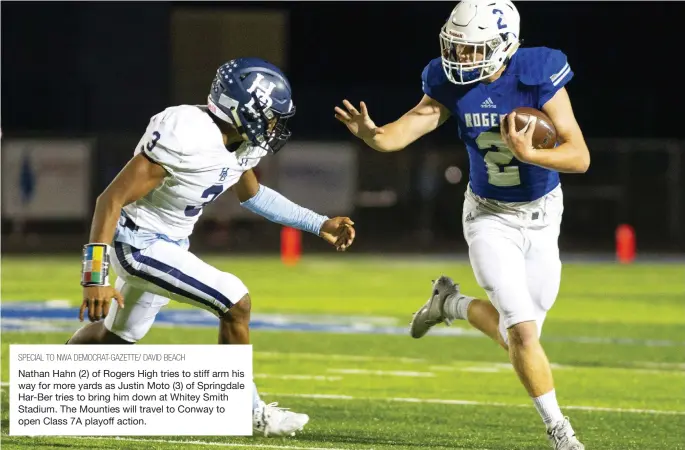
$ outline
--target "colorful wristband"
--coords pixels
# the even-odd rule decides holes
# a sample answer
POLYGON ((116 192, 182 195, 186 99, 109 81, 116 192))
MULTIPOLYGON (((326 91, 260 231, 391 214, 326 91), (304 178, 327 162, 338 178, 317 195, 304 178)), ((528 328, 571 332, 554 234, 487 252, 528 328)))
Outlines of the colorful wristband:
POLYGON ((81 286, 109 286, 109 245, 100 243, 91 243, 85 245, 83 250, 82 267, 82 273, 81 286))

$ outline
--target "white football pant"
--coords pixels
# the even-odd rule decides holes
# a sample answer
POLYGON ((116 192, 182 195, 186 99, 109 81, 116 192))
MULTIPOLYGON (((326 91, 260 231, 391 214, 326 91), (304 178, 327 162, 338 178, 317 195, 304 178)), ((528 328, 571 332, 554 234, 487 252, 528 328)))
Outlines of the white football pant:
POLYGON ((248 293, 248 289, 241 280, 234 275, 221 271, 206 263, 184 248, 176 244, 161 239, 141 250, 120 242, 115 242, 110 252, 110 262, 118 277, 115 286, 124 298, 125 308, 120 310, 114 301, 105 320, 105 328, 128 342, 136 342, 143 338, 151 327, 157 314, 171 299, 196 306, 210 311, 219 317, 248 293))
POLYGON ((469 247, 469 257, 477 282, 486 292, 491 302, 500 314, 499 330, 504 340, 508 342, 507 329, 519 323, 536 320, 539 336, 546 316, 556 299, 561 281, 561 263, 559 255, 558 240, 563 209, 563 195, 560 185, 548 194, 535 201, 522 203, 500 202, 479 197, 467 188, 462 218, 464 235, 469 247))

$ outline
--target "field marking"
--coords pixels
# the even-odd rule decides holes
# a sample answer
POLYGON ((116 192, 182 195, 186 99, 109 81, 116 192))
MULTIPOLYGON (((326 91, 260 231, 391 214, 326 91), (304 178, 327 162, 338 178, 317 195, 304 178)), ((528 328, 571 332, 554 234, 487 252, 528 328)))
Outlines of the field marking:
MULTIPOLYGON (((408 336, 408 324, 390 317, 329 315, 296 314, 256 314, 252 316, 251 328, 255 330, 270 331, 291 331, 321 333, 395 335, 408 336)), ((74 332, 74 307, 64 307, 62 302, 55 300, 50 301, 6 302, 1 310, 3 332, 74 332)), ((199 309, 173 308, 159 312, 155 324, 160 327, 186 327, 190 328, 217 327, 217 318, 207 311, 199 309)), ((654 339, 577 336, 552 336, 543 336, 543 342, 570 342, 582 344, 637 345, 651 347, 685 347, 685 342, 665 339, 654 339)), ((474 329, 456 326, 454 327, 440 327, 430 331, 433 336, 447 336, 465 338, 487 339, 486 336, 474 329)))
MULTIPOLYGON (((335 354, 275 352, 253 351, 254 359, 261 359, 296 358, 316 360, 366 361, 370 362, 379 361, 386 361, 410 364, 428 364, 429 360, 417 358, 381 356, 370 356, 335 354)), ((613 366, 574 365, 551 363, 551 369, 556 370, 607 370, 626 371, 638 373, 673 373, 685 376, 685 363, 659 363, 643 361, 633 361, 629 367, 613 366)), ((428 370, 443 372, 470 372, 507 373, 513 371, 512 363, 498 362, 476 361, 457 360, 461 365, 427 365, 428 370)))
POLYGON ((363 375, 393 376, 404 377, 435 377, 436 375, 431 372, 405 371, 387 371, 379 370, 357 369, 349 369, 343 368, 341 369, 327 369, 327 372, 332 373, 363 375))
POLYGON ((289 357, 291 356, 303 359, 328 360, 334 359, 338 360, 359 361, 396 361, 404 363, 423 363, 427 361, 425 359, 401 357, 366 356, 357 355, 335 354, 307 353, 274 352, 254 351, 253 353, 255 357, 273 357, 278 358, 289 357))
POLYGON ((109 437, 63 436, 42 436, 40 437, 49 438, 75 439, 82 440, 111 440, 131 442, 145 442, 152 443, 175 444, 223 447, 238 447, 261 448, 266 448, 290 450, 349 450, 349 449, 333 447, 309 447, 282 445, 264 444, 236 443, 208 441, 195 441, 177 440, 155 439, 134 438, 124 437, 109 437))
POLYGON ((673 370, 673 369, 681 371, 685 371, 685 363, 663 363, 659 362, 637 361, 632 362, 636 367, 641 368, 641 366, 645 368, 650 368, 656 370, 660 369, 663 371, 673 370))
MULTIPOLYGON (((683 365, 675 363, 671 364, 667 363, 660 364, 656 363, 652 366, 645 362, 644 367, 655 367, 653 368, 642 368, 640 362, 634 362, 632 367, 598 366, 571 365, 551 363, 550 366, 555 371, 603 370, 616 371, 620 371, 643 374, 673 374, 685 376, 685 371, 682 367, 683 365)), ((433 371, 442 372, 470 372, 493 373, 511 373, 514 369, 510 363, 492 363, 482 362, 460 361, 463 365, 429 365, 428 369, 433 371), (464 365, 472 362, 473 366, 464 365)))
POLYGON ((272 379, 295 380, 305 380, 328 381, 339 381, 343 379, 343 377, 337 376, 310 375, 283 374, 278 375, 276 374, 263 374, 254 374, 254 378, 268 378, 272 379))
MULTIPOLYGON (((290 394, 259 392, 263 396, 290 397, 327 399, 342 400, 387 401, 392 402, 415 403, 441 404, 454 405, 488 406, 509 407, 519 407, 531 408, 533 404, 514 404, 498 402, 488 402, 467 400, 447 399, 411 398, 393 397, 359 397, 347 395, 311 394, 290 394)), ((588 406, 562 405, 563 409, 594 411, 656 415, 685 415, 685 411, 623 408, 615 408, 588 406)))
MULTIPOLYGON (((108 437, 64 436, 33 436, 48 439, 52 439, 56 438, 63 439, 88 440, 109 440, 135 442, 157 443, 170 444, 179 444, 203 446, 226 447, 270 448, 272 449, 295 450, 348 450, 355 448, 373 450, 373 447, 358 447, 355 442, 355 447, 348 447, 344 448, 334 447, 305 447, 284 445, 262 444, 252 444, 246 443, 242 444, 236 443, 226 443, 211 441, 192 441, 138 438, 118 437, 108 437)), ((485 448, 475 448, 469 447, 469 450, 489 450, 485 448)), ((2 438, 13 437, 22 437, 20 436, 11 436, 3 433, 2 438)), ((456 449, 465 449, 461 447, 452 447, 456 449)))

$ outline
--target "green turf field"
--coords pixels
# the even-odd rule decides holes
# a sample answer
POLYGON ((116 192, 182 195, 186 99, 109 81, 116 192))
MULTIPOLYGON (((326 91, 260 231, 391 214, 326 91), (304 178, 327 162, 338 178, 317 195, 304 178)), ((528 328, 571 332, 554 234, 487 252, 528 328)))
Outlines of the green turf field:
MULTIPOLYGON (((16 343, 63 343, 71 333, 2 332, 2 448, 200 449, 215 446, 231 448, 336 449, 548 449, 542 424, 501 349, 487 339, 473 336, 430 336, 415 341, 407 335, 344 334, 285 331, 253 331, 254 370, 263 398, 311 415, 305 431, 293 438, 150 437, 108 438, 8 437, 7 394, 9 344, 16 343)), ((681 265, 619 265, 590 263, 565 265, 560 296, 545 325, 543 343, 554 366, 558 398, 588 450, 685 449, 685 267, 681 265)), ((468 264, 451 261, 362 258, 346 253, 324 258, 307 257, 296 267, 283 267, 276 258, 207 258, 209 262, 242 278, 251 290, 254 314, 266 313, 359 316, 404 326, 430 292, 430 281, 443 272, 456 278, 465 292, 481 296, 468 264)), ((2 258, 2 302, 65 299, 79 303, 78 273, 79 255, 72 258, 2 258)), ((153 328, 143 344, 214 343, 217 330, 197 327, 180 333, 174 328, 153 328)))

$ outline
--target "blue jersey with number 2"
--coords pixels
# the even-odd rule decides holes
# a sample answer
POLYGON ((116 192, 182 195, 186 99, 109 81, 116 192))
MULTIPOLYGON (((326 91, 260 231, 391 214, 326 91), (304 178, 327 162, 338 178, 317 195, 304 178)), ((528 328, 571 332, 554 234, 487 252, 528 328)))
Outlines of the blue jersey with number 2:
POLYGON ((539 109, 574 76, 565 55, 560 51, 542 47, 532 48, 521 48, 514 54, 500 78, 491 83, 480 82, 473 85, 455 85, 446 78, 439 58, 432 60, 425 68, 422 75, 424 93, 448 108, 457 121, 459 138, 466 144, 470 162, 469 180, 472 191, 481 197, 510 202, 521 202, 532 201, 545 195, 559 184, 558 172, 518 161, 504 144, 500 136, 500 123, 503 116, 518 107, 530 107, 539 109))

